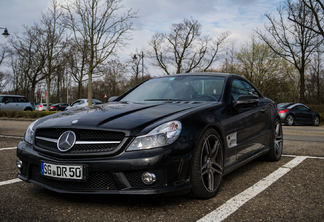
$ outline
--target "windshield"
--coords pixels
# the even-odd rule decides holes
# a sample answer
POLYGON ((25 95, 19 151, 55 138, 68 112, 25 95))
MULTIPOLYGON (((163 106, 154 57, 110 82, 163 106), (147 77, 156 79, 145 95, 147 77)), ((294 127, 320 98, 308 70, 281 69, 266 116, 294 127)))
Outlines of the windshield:
POLYGON ((224 87, 225 77, 194 76, 180 76, 178 77, 166 77, 162 78, 152 79, 144 83, 120 100, 122 102, 133 102, 156 101, 219 101, 224 87))

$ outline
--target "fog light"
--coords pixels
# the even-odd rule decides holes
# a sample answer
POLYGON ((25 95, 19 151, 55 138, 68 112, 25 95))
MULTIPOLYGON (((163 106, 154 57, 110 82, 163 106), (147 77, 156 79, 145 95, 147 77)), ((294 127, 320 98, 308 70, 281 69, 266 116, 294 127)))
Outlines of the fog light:
POLYGON ((149 172, 145 172, 144 174, 143 172, 142 179, 143 183, 147 185, 151 185, 152 184, 156 181, 156 177, 155 174, 149 172))
POLYGON ((19 159, 16 160, 16 165, 18 169, 21 169, 22 167, 23 162, 19 159))

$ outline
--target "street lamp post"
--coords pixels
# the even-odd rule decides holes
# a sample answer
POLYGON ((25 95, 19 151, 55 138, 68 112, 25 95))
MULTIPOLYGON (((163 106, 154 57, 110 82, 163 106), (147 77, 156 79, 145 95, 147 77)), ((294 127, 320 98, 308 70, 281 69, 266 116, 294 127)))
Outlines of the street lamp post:
MULTIPOLYGON (((137 54, 142 60, 142 80, 143 82, 144 70, 144 53, 143 50, 141 54, 137 54)), ((136 54, 134 54, 133 59, 133 60, 137 60, 137 58, 136 54)))
POLYGON ((10 34, 8 32, 7 28, 4 28, 0 27, 0 29, 4 29, 4 32, 2 34, 6 39, 10 34))

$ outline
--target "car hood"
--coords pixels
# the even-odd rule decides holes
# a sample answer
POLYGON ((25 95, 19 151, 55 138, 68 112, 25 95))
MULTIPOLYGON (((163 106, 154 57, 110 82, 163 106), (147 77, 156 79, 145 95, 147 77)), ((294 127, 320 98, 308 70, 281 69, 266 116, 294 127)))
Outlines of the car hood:
POLYGON ((164 121, 170 121, 188 113, 216 103, 204 102, 169 102, 167 103, 152 103, 148 104, 140 103, 134 103, 130 104, 122 103, 116 103, 104 104, 67 111, 62 112, 45 117, 36 122, 34 128, 72 128, 101 129, 107 129, 117 131, 122 131, 129 135, 134 134, 138 134, 139 132, 148 133, 141 131, 145 128, 150 131, 150 125, 153 126, 164 121))

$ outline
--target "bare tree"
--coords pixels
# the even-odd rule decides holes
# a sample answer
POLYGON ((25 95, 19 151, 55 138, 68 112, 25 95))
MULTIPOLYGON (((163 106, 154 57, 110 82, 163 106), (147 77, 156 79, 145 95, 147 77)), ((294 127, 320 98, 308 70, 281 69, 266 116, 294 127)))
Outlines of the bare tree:
MULTIPOLYGON (((12 54, 11 50, 7 44, 1 44, 0 47, 0 67, 1 65, 5 59, 12 55, 12 54)), ((7 80, 6 76, 9 75, 4 73, 5 72, 0 72, 0 92, 4 89, 7 84, 7 80)))
POLYGON ((150 53, 151 58, 154 59, 153 64, 163 70, 168 75, 173 74, 171 73, 191 72, 195 70, 205 71, 209 69, 216 60, 221 46, 225 43, 230 34, 229 32, 222 33, 218 38, 213 39, 208 36, 202 36, 201 31, 201 24, 197 21, 192 19, 184 19, 183 23, 172 24, 170 33, 156 33, 150 42, 152 49, 150 53))
POLYGON ((6 85, 5 78, 6 75, 2 72, 0 72, 0 91, 1 93, 6 85))
POLYGON ((121 86, 124 81, 125 83, 127 68, 126 70, 126 65, 121 62, 117 60, 112 60, 108 62, 107 61, 104 78, 104 83, 105 81, 106 85, 105 89, 108 97, 120 95, 123 88, 119 86, 121 86))
POLYGON ((309 101, 315 103, 319 104, 323 102, 324 102, 324 76, 323 55, 323 48, 321 47, 317 49, 316 50, 312 57, 312 61, 308 68, 309 76, 308 81, 306 81, 306 89, 308 93, 307 93, 309 97, 309 101))
POLYGON ((7 44, 1 44, 0 47, 0 67, 1 65, 5 59, 12 55, 12 52, 10 48, 7 44))
POLYGON ((15 93, 17 93, 19 89, 29 100, 33 100, 35 98, 35 94, 36 85, 45 78, 41 71, 45 63, 45 59, 41 52, 41 44, 39 36, 41 35, 37 24, 33 25, 35 26, 30 27, 24 26, 24 31, 21 36, 16 35, 10 38, 9 42, 13 49, 14 56, 12 58, 10 62, 13 74, 14 86, 15 93))
POLYGON ((265 43, 260 41, 254 36, 252 36, 250 42, 245 43, 238 52, 235 53, 235 58, 237 62, 236 67, 236 72, 246 78, 251 82, 258 88, 259 88, 264 95, 278 102, 282 99, 286 98, 289 96, 284 97, 281 95, 283 91, 287 95, 289 95, 290 99, 294 99, 294 95, 299 94, 295 92, 297 84, 296 77, 295 73, 291 64, 289 64, 279 56, 265 43))
POLYGON ((67 26, 73 31, 75 40, 80 51, 87 50, 88 54, 87 60, 89 65, 88 72, 88 97, 89 105, 92 105, 92 81, 93 73, 96 67, 101 64, 119 48, 126 45, 125 41, 129 39, 128 32, 131 30, 132 24, 130 20, 136 17, 136 12, 134 12, 130 9, 125 14, 118 16, 117 11, 121 9, 121 0, 74 0, 73 3, 64 6, 67 12, 66 20, 65 21, 67 26), (86 43, 87 49, 84 48, 84 43, 86 43))
MULTIPOLYGON (((85 93, 82 87, 83 87, 83 83, 88 80, 87 75, 88 62, 87 57, 88 52, 87 51, 87 47, 84 41, 84 43, 83 43, 84 47, 82 51, 80 51, 78 46, 74 40, 69 40, 69 46, 70 44, 67 60, 67 69, 70 75, 77 84, 78 88, 77 92, 78 96, 77 98, 83 98, 85 95, 85 93)), ((79 39, 79 44, 83 41, 79 39)))
POLYGON ((45 63, 42 69, 42 72, 45 77, 46 81, 47 89, 46 104, 47 102, 46 110, 49 111, 49 100, 51 92, 51 82, 52 80, 61 68, 59 67, 62 65, 60 57, 61 58, 65 48, 66 42, 64 38, 65 28, 61 24, 61 20, 63 16, 63 12, 59 8, 58 1, 54 0, 52 2, 51 8, 48 9, 48 13, 46 14, 43 13, 41 19, 41 26, 39 27, 41 35, 39 37, 41 40, 42 45, 41 51, 45 59, 45 63))
POLYGON ((300 89, 299 93, 300 97, 300 102, 305 102, 305 70, 310 61, 310 57, 314 51, 324 40, 317 41, 317 34, 304 27, 314 24, 313 20, 310 20, 309 13, 306 9, 306 7, 301 0, 299 0, 294 7, 299 22, 297 24, 286 19, 290 13, 291 8, 286 6, 278 8, 279 20, 273 17, 269 14, 266 15, 271 25, 265 26, 266 31, 268 35, 264 34, 260 30, 256 30, 256 32, 259 36, 275 53, 295 66, 299 73, 300 81, 300 89))
POLYGON ((320 35, 324 38, 324 26, 323 28, 324 22, 324 5, 323 0, 302 0, 302 3, 305 5, 306 9, 309 13, 307 14, 308 18, 306 18, 312 22, 304 24, 306 23, 301 22, 298 16, 297 10, 298 10, 294 1, 290 0, 286 3, 290 9, 289 11, 289 15, 288 19, 320 35))
POLYGON ((144 80, 144 77, 149 75, 147 67, 145 65, 144 61, 146 53, 145 53, 143 49, 140 53, 137 49, 136 52, 130 55, 131 59, 129 61, 128 59, 127 66, 129 67, 129 71, 131 75, 132 82, 132 86, 134 86, 138 84, 144 80))
POLYGON ((225 61, 221 68, 220 72, 231 73, 237 73, 236 68, 235 60, 236 56, 236 43, 233 41, 229 43, 225 50, 226 51, 225 60, 225 61))

